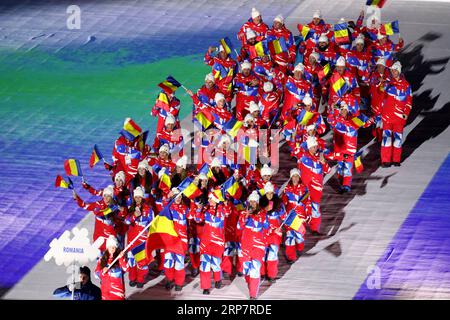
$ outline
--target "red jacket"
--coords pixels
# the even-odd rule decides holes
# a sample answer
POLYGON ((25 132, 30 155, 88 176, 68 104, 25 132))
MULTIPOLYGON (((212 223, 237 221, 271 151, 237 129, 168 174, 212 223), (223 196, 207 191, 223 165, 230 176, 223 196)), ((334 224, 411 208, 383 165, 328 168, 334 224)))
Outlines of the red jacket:
POLYGON ((371 108, 373 115, 377 116, 381 115, 382 109, 382 105, 384 98, 385 94, 384 87, 385 83, 390 82, 391 77, 390 73, 386 67, 382 75, 375 69, 370 76, 369 82, 370 84, 369 91, 370 89, 371 103, 371 108), (380 78, 382 79, 380 82, 380 78))
POLYGON ((231 213, 230 209, 222 204, 218 204, 216 207, 212 207, 208 204, 205 208, 197 217, 197 222, 204 222, 203 232, 200 238, 200 254, 206 254, 211 255, 217 257, 222 257, 224 249, 225 241, 225 220, 231 213))
POLYGON ((232 96, 232 82, 234 77, 237 72, 237 62, 230 57, 227 57, 225 61, 216 56, 211 56, 207 51, 204 58, 204 63, 212 67, 212 72, 215 79, 215 83, 218 87, 218 91, 224 94, 228 102, 231 102, 232 96))
POLYGON ((399 79, 393 79, 385 85, 384 90, 385 93, 383 102, 382 113, 382 120, 384 123, 405 124, 407 119, 404 119, 403 115, 408 116, 411 110, 412 106, 412 94, 410 85, 402 74, 399 79))
MULTIPOLYGON (((123 256, 118 261, 115 266, 111 268, 104 274, 101 265, 101 259, 99 259, 96 267, 95 272, 96 276, 100 279, 101 283, 102 300, 125 300, 125 295, 124 274, 129 268, 127 262, 123 256)), ((107 268, 113 261, 113 257, 109 257, 107 268)))
POLYGON ((261 41, 266 38, 267 30, 268 32, 269 28, 262 20, 259 24, 255 24, 252 19, 250 19, 245 23, 243 25, 238 32, 237 36, 243 45, 247 44, 246 32, 248 28, 254 31, 257 37, 256 36, 256 41, 261 41))
POLYGON ((265 249, 266 245, 265 232, 269 227, 269 224, 267 220, 266 213, 264 209, 260 209, 256 214, 250 214, 248 210, 242 211, 239 218, 238 223, 238 229, 242 230, 241 241, 241 246, 243 258, 244 261, 249 261, 253 259, 262 261, 265 255, 265 249))

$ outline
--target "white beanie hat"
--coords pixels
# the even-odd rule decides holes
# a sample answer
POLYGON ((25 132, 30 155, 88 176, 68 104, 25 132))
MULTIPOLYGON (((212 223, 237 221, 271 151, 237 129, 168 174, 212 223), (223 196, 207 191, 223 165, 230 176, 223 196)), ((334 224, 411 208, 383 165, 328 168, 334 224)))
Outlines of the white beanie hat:
POLYGON ((144 160, 140 161, 138 165, 138 169, 142 168, 146 170, 148 170, 148 162, 145 158, 144 160))
POLYGON ((317 62, 319 62, 320 58, 320 57, 319 53, 315 52, 313 52, 309 55, 312 57, 314 57, 317 62))
POLYGON ((304 98, 303 99, 303 104, 308 105, 312 105, 312 99, 309 94, 306 94, 304 98))
POLYGON ((251 15, 252 19, 254 19, 259 16, 261 15, 259 11, 255 8, 252 8, 251 15))
POLYGON ((218 158, 214 158, 211 163, 211 167, 219 167, 221 166, 221 162, 218 158))
POLYGON ((306 128, 306 132, 308 132, 312 130, 315 130, 316 128, 315 124, 310 124, 312 125, 308 125, 306 128))
POLYGON ((323 42, 328 43, 329 41, 328 37, 324 34, 321 34, 318 40, 318 42, 323 42))
POLYGON ((280 14, 278 15, 274 18, 274 22, 277 21, 281 23, 282 24, 284 24, 284 19, 282 15, 280 14))
POLYGON ((165 125, 171 124, 175 124, 176 120, 174 116, 170 114, 168 115, 167 116, 165 120, 165 125))
POLYGON ((257 191, 253 191, 250 195, 247 200, 250 202, 251 201, 259 202, 260 198, 260 197, 257 191))
POLYGON ((249 113, 249 114, 246 115, 244 119, 244 122, 254 121, 255 120, 253 116, 249 113))
POLYGON ((295 67, 294 69, 294 73, 295 71, 299 71, 303 73, 304 71, 304 65, 302 63, 298 63, 295 67))
POLYGON ((135 197, 139 197, 143 198, 144 197, 144 193, 145 193, 142 187, 141 188, 140 186, 136 188, 133 192, 133 196, 135 197))
POLYGON ((272 176, 273 173, 271 168, 266 164, 264 164, 264 165, 261 169, 261 176, 272 176))
POLYGON ((307 148, 309 149, 313 147, 318 146, 317 139, 315 137, 309 136, 307 139, 307 148))
POLYGON ((218 51, 221 52, 226 52, 226 51, 222 45, 219 45, 218 51))
POLYGON ((106 248, 116 247, 117 249, 119 246, 119 245, 118 241, 115 236, 111 235, 107 238, 106 244, 106 248))
POLYGON ((221 100, 225 100, 225 96, 221 93, 219 92, 218 91, 215 95, 214 99, 216 103, 216 104, 221 100))
POLYGON ((341 24, 341 23, 345 23, 346 21, 347 20, 343 17, 341 17, 338 23, 341 24))
POLYGON ((272 192, 273 194, 274 190, 274 186, 271 182, 267 182, 264 187, 264 193, 266 194, 270 192, 272 192))
POLYGON ((316 10, 313 14, 313 18, 319 18, 320 20, 321 16, 321 11, 320 10, 316 10))
POLYGON ((125 184, 125 175, 124 171, 120 171, 115 175, 114 180, 116 183, 118 180, 122 180, 125 184))
POLYGON ((348 105, 345 101, 341 101, 340 105, 340 109, 344 109, 348 110, 348 105))
POLYGON ((346 65, 346 61, 344 57, 342 56, 341 56, 337 59, 336 66, 336 67, 340 66, 341 67, 345 67, 346 65))
POLYGON ((214 82, 215 80, 215 79, 212 73, 208 73, 205 77, 205 83, 206 81, 210 81, 214 82))
POLYGON ((291 179, 294 175, 298 175, 300 178, 300 171, 296 168, 294 168, 290 170, 290 177, 291 179))
POLYGON ((104 196, 108 195, 112 197, 113 197, 114 193, 114 186, 112 185, 108 185, 107 187, 103 189, 103 191, 102 195, 104 196))
POLYGON ((365 40, 364 42, 364 37, 358 36, 355 41, 355 44, 363 44, 364 46, 365 40))
POLYGON ((246 61, 242 63, 241 64, 241 68, 242 70, 246 69, 250 69, 252 68, 252 64, 250 62, 246 61))
POLYGON ((185 156, 183 156, 176 162, 176 166, 183 167, 181 168, 186 169, 187 163, 187 156, 183 155, 185 156))
POLYGON ((159 149, 159 153, 164 152, 169 153, 169 145, 167 144, 162 145, 159 149))
POLYGON ((171 190, 173 194, 173 195, 177 196, 174 198, 177 198, 182 195, 182 194, 179 189, 175 187, 176 188, 172 188, 171 190))
POLYGON ((265 92, 271 92, 273 89, 273 83, 271 82, 265 82, 263 86, 264 93, 265 92))
POLYGON ((254 38, 256 38, 256 33, 251 29, 249 27, 246 31, 246 39, 248 40, 254 38))
POLYGON ((259 111, 260 110, 258 104, 256 102, 252 101, 251 101, 249 106, 249 110, 251 114, 252 113, 256 111, 259 111))
POLYGON ((376 65, 379 65, 386 66, 386 62, 384 58, 379 58, 376 63, 376 65))
POLYGON ((199 174, 198 177, 199 180, 208 180, 208 177, 204 174, 199 174))
POLYGON ((398 61, 397 61, 391 66, 391 70, 396 70, 400 73, 401 73, 402 67, 401 63, 398 61))

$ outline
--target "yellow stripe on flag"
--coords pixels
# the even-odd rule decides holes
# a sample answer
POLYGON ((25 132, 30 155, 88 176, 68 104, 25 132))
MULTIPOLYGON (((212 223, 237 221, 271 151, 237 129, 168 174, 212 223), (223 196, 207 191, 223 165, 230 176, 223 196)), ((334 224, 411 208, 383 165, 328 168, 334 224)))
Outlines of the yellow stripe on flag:
POLYGON ((184 189, 182 193, 187 197, 190 198, 194 193, 198 191, 198 187, 194 184, 192 182, 189 186, 184 189))
POLYGON ((295 230, 299 230, 303 222, 303 219, 302 219, 297 216, 296 215, 292 222, 290 226, 291 228, 295 230))
POLYGON ((206 129, 213 123, 211 122, 210 122, 202 112, 199 112, 196 116, 196 118, 205 130, 206 129))
POLYGON ((137 137, 140 133, 141 132, 134 127, 128 122, 124 125, 124 130, 125 130, 131 134, 136 137, 136 135, 137 137))
POLYGON ((345 82, 346 81, 342 78, 340 78, 334 83, 333 84, 333 88, 335 92, 337 92, 344 86, 345 82))
POLYGON ((178 87, 174 86, 173 84, 166 80, 167 81, 163 81, 162 84, 167 87, 171 89, 171 91, 176 91, 178 87))
POLYGON ((392 24, 390 23, 384 25, 386 35, 392 35, 394 34, 392 26, 392 24))
POLYGON ((305 110, 306 112, 301 122, 299 123, 302 125, 307 125, 309 121, 310 121, 314 114, 311 112, 305 110))
POLYGON ((310 30, 310 28, 306 26, 303 26, 302 29, 301 33, 302 33, 303 38, 307 38, 306 37, 308 34, 310 30))
POLYGON ((357 157, 355 160, 355 167, 360 167, 361 165, 361 157, 357 157))
POLYGON ((158 100, 168 105, 169 103, 168 99, 166 94, 162 92, 161 91, 158 97, 158 100))
POLYGON ((232 127, 228 133, 230 135, 234 138, 235 137, 236 137, 238 132, 243 125, 243 122, 239 121, 237 121, 233 127, 233 129, 232 127))
POLYGON ((149 235, 155 233, 163 233, 171 235, 177 237, 178 235, 174 228, 174 226, 173 221, 164 216, 157 215, 155 218, 152 222, 149 228, 149 235))
POLYGON ((346 30, 341 30, 335 31, 335 38, 343 38, 348 37, 348 30, 344 29, 346 30))
POLYGON ((352 121, 356 126, 360 127, 364 125, 364 122, 360 119, 358 117, 354 117, 353 119, 352 117, 352 121))
POLYGON ((143 250, 139 252, 135 255, 135 260, 138 262, 144 260, 146 257, 146 252, 147 251, 143 250))
POLYGON ((75 161, 71 159, 70 161, 69 159, 70 172, 71 170, 72 175, 77 176, 79 175, 78 169, 75 161))

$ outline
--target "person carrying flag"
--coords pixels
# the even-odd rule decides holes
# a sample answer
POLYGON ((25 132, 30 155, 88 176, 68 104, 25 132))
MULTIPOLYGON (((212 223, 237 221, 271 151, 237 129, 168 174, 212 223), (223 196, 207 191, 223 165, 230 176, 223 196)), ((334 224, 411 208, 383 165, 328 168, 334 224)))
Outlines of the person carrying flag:
POLYGON ((177 124, 175 123, 177 122, 174 116, 168 115, 165 120, 165 124, 162 130, 157 132, 156 135, 153 146, 153 150, 158 150, 162 145, 167 144, 169 147, 169 153, 172 154, 178 152, 180 158, 183 154, 183 137, 180 130, 175 130, 177 124))
POLYGON ((330 42, 330 38, 326 35, 322 34, 318 39, 316 46, 306 51, 304 59, 307 60, 309 59, 309 55, 313 52, 318 52, 320 55, 320 59, 322 63, 325 62, 329 63, 330 67, 334 68, 336 62, 340 55, 340 49, 334 42, 330 42))
POLYGON ((298 161, 298 168, 301 173, 301 179, 308 189, 310 193, 311 204, 312 208, 311 220, 309 226, 313 233, 319 236, 320 232, 321 216, 320 206, 323 190, 323 175, 328 173, 330 171, 330 167, 325 159, 324 155, 327 151, 323 149, 319 149, 318 143, 316 137, 308 137, 306 144, 307 150, 298 161))
POLYGON ((178 122, 178 118, 180 107, 180 101, 175 95, 175 91, 171 91, 167 89, 163 89, 159 94, 153 107, 150 115, 158 117, 156 132, 160 132, 164 129, 166 117, 171 114, 178 122))
MULTIPOLYGON (((93 241, 95 242, 98 238, 102 237, 106 240, 110 236, 117 236, 118 234, 116 227, 118 222, 120 222, 118 215, 122 216, 126 216, 126 208, 118 207, 114 200, 114 187, 110 185, 102 190, 102 199, 94 202, 88 203, 82 200, 78 194, 73 189, 73 198, 77 203, 79 207, 85 210, 94 212, 95 218, 95 223, 93 235, 93 241)), ((100 251, 105 251, 106 247, 105 241, 99 248, 100 251)))
POLYGON ((237 61, 240 62, 249 61, 254 62, 252 61, 258 58, 255 54, 256 50, 255 46, 257 43, 256 38, 256 34, 252 29, 248 29, 245 35, 246 39, 246 43, 242 46, 239 54, 237 57, 237 61))
POLYGON ((264 82, 263 87, 263 91, 260 95, 259 99, 259 107, 261 111, 261 116, 260 120, 266 124, 266 127, 270 127, 270 125, 276 116, 281 102, 281 98, 280 94, 274 87, 273 82, 264 82))
MULTIPOLYGON (((130 191, 126 184, 125 172, 121 171, 114 176, 114 199, 116 203, 120 206, 125 207, 132 201, 130 191)), ((84 180, 82 183, 82 187, 88 191, 91 194, 95 196, 103 196, 104 189, 98 190, 94 188, 84 180)))
MULTIPOLYGON (((204 226, 204 222, 197 222, 195 219, 196 216, 200 215, 207 201, 204 198, 200 197, 191 202, 191 206, 188 214, 186 217, 188 221, 189 248, 189 252, 191 264, 191 276, 195 277, 199 274, 200 260, 200 241, 203 231, 204 226)), ((200 183, 200 187, 202 191, 208 192, 207 184, 208 180, 206 176, 199 175, 200 183)))
POLYGON ((287 29, 284 23, 284 19, 281 15, 277 15, 274 19, 272 28, 267 32, 267 40, 269 41, 278 40, 282 38, 286 46, 287 50, 279 53, 271 52, 271 56, 274 62, 280 69, 284 74, 288 70, 292 70, 296 60, 296 47, 293 35, 291 31, 287 29))
POLYGON ((357 80, 356 76, 352 72, 346 68, 346 62, 345 58, 341 56, 337 61, 335 70, 328 81, 327 88, 328 86, 328 107, 327 111, 330 112, 333 105, 346 93, 352 93, 359 101, 360 95, 360 91, 357 80), (337 86, 338 82, 343 80, 342 86, 337 86))
POLYGON ((252 64, 249 62, 242 62, 241 67, 242 71, 235 76, 233 85, 236 93, 236 106, 235 115, 238 120, 242 121, 248 112, 249 106, 251 101, 257 102, 259 87, 259 79, 252 70, 252 64))
POLYGON ((204 63, 212 67, 212 73, 214 77, 219 93, 220 91, 225 97, 227 102, 230 103, 233 98, 232 83, 235 76, 237 74, 238 68, 236 61, 229 56, 224 47, 221 44, 218 49, 215 47, 209 47, 205 55, 204 59, 204 63), (211 56, 217 49, 218 51, 217 56, 211 56))
POLYGON ((402 68, 401 62, 397 61, 391 67, 391 79, 386 84, 384 88, 385 93, 382 106, 382 122, 383 134, 381 148, 381 159, 382 167, 388 167, 391 165, 400 166, 402 150, 403 136, 403 130, 412 108, 412 91, 409 83, 401 72, 402 68))
MULTIPOLYGON (((345 101, 341 101, 339 105, 336 105, 332 112, 328 114, 328 122, 333 132, 333 159, 338 161, 337 175, 340 186, 339 193, 345 193, 350 192, 353 173, 354 161, 354 156, 357 150, 357 142, 358 130, 360 126, 355 124, 352 120, 354 117, 349 111, 348 105, 345 101)), ((367 127, 371 123, 367 122, 362 126, 367 127)))
POLYGON ((211 107, 215 105, 215 96, 218 91, 218 87, 215 83, 215 79, 212 73, 208 73, 205 77, 205 83, 201 88, 197 90, 195 95, 191 90, 187 90, 188 95, 192 98, 194 106, 194 115, 205 106, 211 107))
POLYGON ((300 63, 295 66, 293 75, 288 77, 286 83, 284 93, 284 99, 283 106, 281 112, 281 119, 288 120, 296 117, 300 108, 300 104, 303 100, 306 94, 313 96, 312 88, 311 84, 306 77, 303 63, 300 63))
POLYGON ((314 51, 309 55, 308 59, 304 60, 305 66, 305 73, 309 74, 313 93, 313 97, 319 107, 320 104, 322 89, 325 86, 327 77, 331 74, 331 68, 329 63, 324 66, 323 67, 320 63, 321 58, 319 53, 314 51))
POLYGON ((373 136, 377 139, 378 142, 381 142, 382 138, 382 120, 381 122, 382 104, 384 99, 385 93, 384 88, 386 84, 390 82, 391 76, 388 68, 386 68, 386 64, 384 58, 378 58, 376 65, 376 69, 371 73, 369 82, 370 84, 369 91, 370 89, 370 97, 371 113, 374 120, 374 127, 372 131, 373 136))
POLYGON ((203 290, 203 294, 210 294, 211 284, 211 272, 212 272, 216 290, 222 288, 222 273, 221 266, 225 243, 225 218, 231 214, 229 209, 222 203, 215 193, 210 192, 208 198, 208 205, 204 207, 204 209, 195 219, 198 224, 204 222, 204 226, 200 241, 200 286, 203 290))
MULTIPOLYGON (((127 233, 127 244, 128 244, 135 240, 143 229, 149 224, 150 224, 154 216, 154 213, 148 201, 144 198, 145 190, 141 187, 136 187, 133 192, 133 201, 128 210, 128 215, 124 222, 129 226, 127 233)), ((145 250, 145 242, 147 239, 147 234, 142 234, 139 238, 133 245, 128 252, 129 276, 129 285, 132 287, 143 288, 144 282, 148 272, 148 264, 151 260, 147 257, 142 258, 137 254, 142 254, 141 251, 145 250)))
POLYGON ((175 164, 170 158, 170 152, 169 147, 166 143, 160 147, 158 151, 158 155, 156 158, 152 157, 147 158, 149 165, 150 166, 157 169, 158 170, 152 170, 155 172, 156 176, 161 168, 166 168, 166 172, 170 175, 173 170, 175 169, 175 164))
POLYGON ((376 61, 380 58, 384 58, 386 63, 386 67, 391 67, 394 62, 395 54, 401 50, 404 45, 404 41, 400 36, 398 44, 394 44, 389 38, 386 34, 381 34, 383 33, 378 32, 377 37, 377 41, 373 44, 371 48, 372 52, 372 64, 375 65, 376 61))
POLYGON ((265 253, 266 244, 265 241, 265 231, 269 228, 269 224, 267 218, 265 210, 259 207, 259 203, 260 197, 257 191, 253 191, 247 199, 248 203, 247 209, 241 212, 238 222, 237 230, 241 230, 241 243, 243 267, 243 273, 248 286, 250 299, 255 299, 257 298, 260 285, 261 274, 261 270, 265 253))
MULTIPOLYGON (((175 252, 171 252, 169 247, 165 252, 164 257, 164 272, 166 279, 165 289, 171 290, 175 285, 175 291, 181 291, 185 280, 185 268, 184 264, 185 258, 185 254, 180 254, 175 252)), ((183 195, 177 188, 173 188, 172 193, 175 197, 174 201, 170 206, 170 210, 172 214, 175 231, 181 239, 184 250, 184 252, 188 252, 187 223, 187 216, 189 213, 189 207, 183 203, 183 195)))
POLYGON ((302 42, 299 47, 299 53, 304 54, 304 61, 308 59, 309 55, 312 51, 317 45, 320 38, 322 34, 325 35, 329 33, 331 29, 331 25, 326 23, 322 18, 320 10, 316 10, 313 14, 312 21, 305 26, 309 29, 306 39, 304 38, 302 42))
POLYGON ((347 52, 345 58, 350 71, 356 76, 358 84, 360 88, 361 99, 364 103, 364 105, 368 105, 369 95, 370 90, 369 87, 369 83, 370 69, 369 65, 371 62, 371 52, 364 47, 365 42, 362 34, 355 39, 355 46, 351 50, 347 52))
POLYGON ((121 253, 119 243, 113 235, 110 235, 106 241, 106 250, 98 261, 95 271, 95 276, 101 281, 101 286, 102 300, 125 300, 125 293, 124 274, 130 270, 123 251, 121 253), (111 266, 111 265, 118 256, 119 259, 111 266))
POLYGON ((252 8, 251 14, 251 18, 241 27, 237 35, 238 40, 240 40, 243 46, 247 44, 247 40, 246 35, 248 30, 252 30, 256 35, 256 41, 258 42, 264 40, 269 29, 269 28, 263 21, 262 17, 260 13, 256 8, 252 8))
POLYGON ((278 255, 280 244, 282 240, 282 233, 280 228, 285 212, 284 206, 281 200, 275 192, 274 186, 270 181, 264 185, 264 194, 259 201, 260 207, 265 210, 267 219, 269 225, 264 234, 265 240, 265 253, 261 270, 261 276, 266 277, 269 283, 274 283, 278 273, 278 255))

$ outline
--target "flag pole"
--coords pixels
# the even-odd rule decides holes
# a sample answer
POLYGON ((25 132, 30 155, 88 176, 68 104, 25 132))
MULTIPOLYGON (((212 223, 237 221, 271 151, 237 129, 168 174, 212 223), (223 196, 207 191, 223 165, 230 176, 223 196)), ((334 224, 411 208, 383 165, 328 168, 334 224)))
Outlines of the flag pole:
MULTIPOLYGON (((122 250, 122 253, 125 253, 143 234, 151 225, 153 223, 149 223, 132 241, 128 244, 124 250, 122 250)), ((110 265, 107 269, 107 271, 116 263, 119 258, 119 256, 117 256, 110 265)), ((153 219, 152 222, 154 221, 153 219)))

